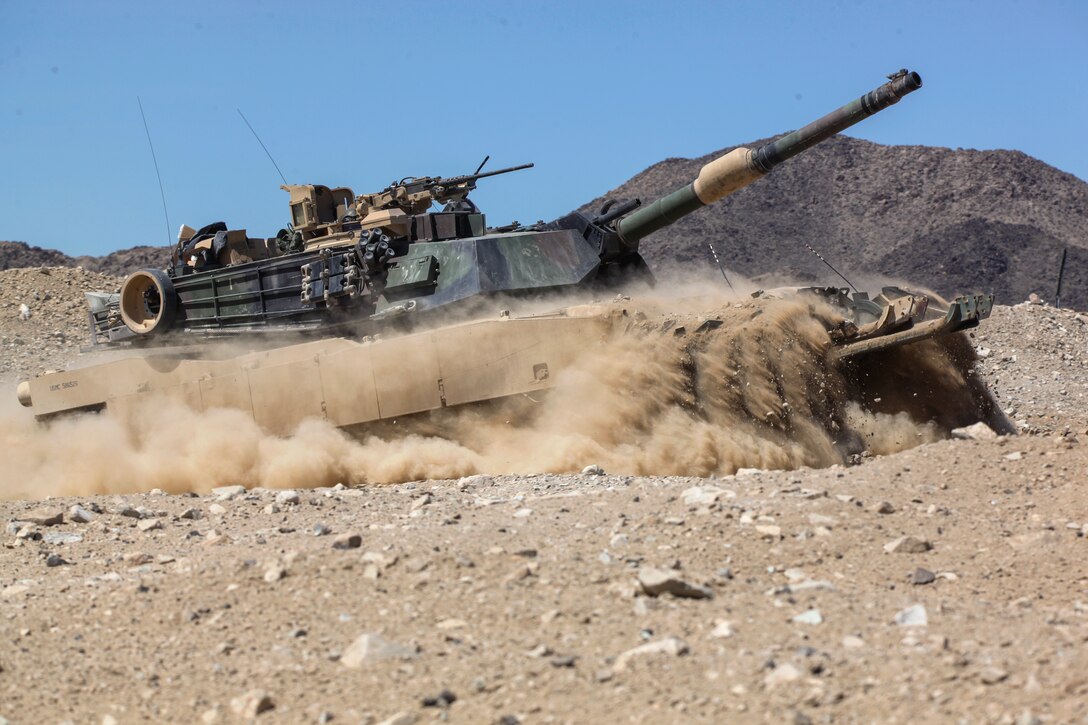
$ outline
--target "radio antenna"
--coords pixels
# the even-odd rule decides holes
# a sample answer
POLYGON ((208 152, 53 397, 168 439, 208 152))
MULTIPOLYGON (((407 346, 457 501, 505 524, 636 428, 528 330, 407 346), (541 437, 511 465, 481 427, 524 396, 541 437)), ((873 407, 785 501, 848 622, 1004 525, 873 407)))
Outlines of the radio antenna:
POLYGON ((713 257, 722 275, 731 291, 736 292, 732 284, 727 277, 726 272, 719 259, 715 249, 712 243, 708 243, 708 246, 713 257))
POLYGON ((805 241, 804 246, 847 284, 857 294, 857 288, 841 273, 826 260, 822 255, 806 242, 805 241))
POLYGON ((137 100, 151 152, 160 190, 162 201, 167 231, 167 246, 172 243, 171 227, 168 215, 163 183, 161 177, 149 130, 149 128, 139 95, 137 100))
POLYGON ((236 109, 240 116, 270 160, 278 173, 279 174, 284 185, 288 185, 288 183, 275 161, 266 147, 263 143, 254 129, 248 121, 240 109, 236 109))

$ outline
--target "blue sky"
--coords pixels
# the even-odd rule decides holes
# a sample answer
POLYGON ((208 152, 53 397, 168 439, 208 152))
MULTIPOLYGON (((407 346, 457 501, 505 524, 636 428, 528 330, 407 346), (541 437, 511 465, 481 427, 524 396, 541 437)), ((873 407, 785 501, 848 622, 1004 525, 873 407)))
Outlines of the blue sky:
POLYGON ((133 245, 168 242, 159 190, 137 102, 142 99, 163 178, 172 234, 183 221, 195 227, 219 220, 267 237, 287 222, 287 196, 276 172, 235 111, 242 108, 291 183, 319 183, 374 192, 400 176, 467 174, 489 153, 490 169, 533 161, 537 168, 482 182, 474 197, 494 224, 551 219, 595 197, 664 157, 693 156, 797 127, 880 84, 885 74, 904 66, 921 72, 926 87, 890 111, 856 126, 850 134, 881 143, 1020 150, 1088 180, 1088 95, 1080 84, 1088 65, 1088 2, 589 2, 233 2, 23 2, 0 0, 0 237, 78 254, 98 254, 133 245))

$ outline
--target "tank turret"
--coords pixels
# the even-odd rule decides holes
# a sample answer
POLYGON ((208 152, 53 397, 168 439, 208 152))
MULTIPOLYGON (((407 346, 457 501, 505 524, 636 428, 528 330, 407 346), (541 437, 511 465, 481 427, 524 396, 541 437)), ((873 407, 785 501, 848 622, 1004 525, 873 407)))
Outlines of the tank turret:
POLYGON ((474 298, 527 295, 622 285, 632 280, 653 278, 638 249, 641 238, 751 183, 791 157, 891 105, 922 85, 920 75, 902 69, 883 85, 805 127, 755 149, 737 148, 705 165, 693 181, 645 206, 638 200, 608 202, 596 215, 573 212, 548 223, 489 227, 482 211, 468 198, 479 180, 531 167, 524 165, 463 175, 406 177, 377 192, 357 195, 349 188, 310 184, 288 185, 291 224, 274 238, 256 238, 218 222, 181 235, 169 270, 138 270, 126 280, 117 299, 92 310, 93 343, 169 344, 163 333, 192 335, 247 334, 266 328, 308 330, 322 335, 338 324, 360 335, 379 334, 393 316, 419 321, 468 306, 474 298))

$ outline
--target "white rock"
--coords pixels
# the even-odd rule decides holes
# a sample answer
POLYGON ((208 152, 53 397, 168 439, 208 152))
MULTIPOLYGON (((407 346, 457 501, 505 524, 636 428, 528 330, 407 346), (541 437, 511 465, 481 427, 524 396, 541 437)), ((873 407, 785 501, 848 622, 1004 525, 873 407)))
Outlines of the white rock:
POLYGON ((157 519, 144 519, 137 522, 137 527, 140 531, 147 532, 164 528, 161 521, 157 519))
POLYGON ((70 507, 68 513, 68 521, 76 523, 88 523, 94 519, 94 514, 88 511, 77 504, 70 507))
POLYGON ((231 485, 233 486, 228 486, 213 488, 211 492, 218 500, 222 501, 234 499, 245 494, 246 490, 244 486, 238 485, 231 485))
POLYGON ((660 569, 649 567, 641 567, 637 573, 638 581, 644 593, 652 597, 656 597, 668 592, 677 598, 708 599, 713 597, 713 591, 708 587, 694 584, 685 580, 675 570, 660 569))
POLYGON ((755 528, 758 533, 764 538, 776 540, 781 538, 781 528, 776 525, 771 525, 757 525, 755 528))
POLYGON ((715 486, 699 486, 686 489, 681 494, 682 499, 687 506, 692 508, 712 505, 721 498, 733 498, 736 496, 735 492, 726 490, 715 486))
POLYGON ((933 547, 928 541, 909 536, 905 536, 894 540, 884 545, 885 552, 890 553, 923 553, 928 551, 933 547))
POLYGON ((582 474, 587 475, 604 475, 604 470, 600 466, 595 464, 592 464, 582 469, 582 474))
POLYGON ((72 544, 81 542, 84 538, 81 534, 69 532, 56 532, 50 531, 43 534, 43 541, 48 544, 72 544))
POLYGON ((19 304, 19 313, 20 319, 24 320, 29 320, 31 316, 31 309, 24 303, 19 304))
POLYGON ((811 609, 793 617, 792 620, 795 623, 814 625, 822 624, 824 620, 819 610, 815 609, 811 609))
POLYGON ((966 427, 953 429, 951 432, 953 438, 968 440, 991 440, 998 437, 996 432, 991 429, 988 425, 980 421, 972 425, 966 427))
POLYGON ((278 493, 275 499, 276 503, 286 505, 298 505, 300 502, 300 497, 297 491, 291 490, 285 490, 278 493))
POLYGON ((735 475, 739 477, 745 476, 760 475, 763 471, 762 469, 754 468, 738 468, 735 475))
POLYGON ((682 640, 676 637, 669 637, 665 639, 648 643, 622 653, 616 659, 613 670, 618 672, 624 670, 632 659, 641 657, 666 655, 671 656, 681 656, 686 654, 690 651, 688 645, 682 640))
POLYGON ((222 515, 226 513, 226 508, 221 505, 217 503, 211 503, 208 508, 210 514, 215 515, 222 515))
POLYGON ((902 626, 928 626, 928 620, 927 613, 924 605, 916 604, 902 610, 896 614, 894 620, 897 625, 902 626))
POLYGON ((465 627, 467 624, 464 620, 452 618, 439 621, 436 626, 438 629, 445 630, 456 629, 465 627))
POLYGON ((419 721, 419 716, 415 713, 408 711, 402 711, 378 723, 378 725, 414 725, 419 721))
POLYGON ((282 566, 278 564, 271 564, 265 571, 263 577, 264 581, 268 583, 274 583, 284 578, 287 574, 287 570, 282 566))
POLYGON ((731 622, 723 620, 719 620, 709 634, 709 637, 714 638, 725 638, 732 637, 735 633, 731 622))
POLYGON ((773 689, 781 685, 791 683, 799 680, 802 676, 801 670, 789 663, 784 663, 777 666, 765 676, 764 683, 767 689, 773 689))
POLYGON ((365 665, 397 659, 415 659, 418 655, 414 649, 386 640, 377 634, 367 633, 358 637, 342 654, 340 661, 344 666, 351 668, 357 668, 365 665))
POLYGON ((798 593, 806 591, 836 591, 831 582, 826 580, 819 580, 807 579, 801 581, 789 583, 786 588, 792 593, 798 593))
POLYGON ((263 690, 255 689, 231 700, 231 709, 238 716, 244 719, 255 719, 262 713, 274 709, 275 706, 270 696, 263 690))
POLYGON ((533 510, 529 508, 522 508, 518 510, 512 515, 516 518, 526 518, 530 516, 533 512, 533 510))

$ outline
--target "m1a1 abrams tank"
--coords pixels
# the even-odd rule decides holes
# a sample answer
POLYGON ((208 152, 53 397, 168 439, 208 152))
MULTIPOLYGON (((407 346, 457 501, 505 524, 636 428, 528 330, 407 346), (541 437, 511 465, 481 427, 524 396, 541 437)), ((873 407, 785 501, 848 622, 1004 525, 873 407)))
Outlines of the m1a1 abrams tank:
MULTIPOLYGON (((452 177, 406 178, 377 193, 356 195, 350 189, 308 185, 288 186, 292 225, 273 239, 256 239, 218 223, 197 231, 184 227, 168 269, 136 271, 125 280, 118 295, 91 296, 91 338, 96 345, 142 347, 142 354, 77 370, 47 374, 19 385, 19 399, 41 417, 67 411, 123 407, 157 393, 179 397, 196 409, 227 406, 248 410, 263 427, 282 432, 310 415, 346 426, 545 389, 576 358, 579 342, 604 336, 623 315, 622 305, 585 305, 530 316, 504 315, 442 326, 450 312, 485 307, 488 300, 585 289, 587 298, 650 274, 639 252, 640 239, 757 180, 789 158, 891 105, 922 86, 919 74, 902 70, 879 87, 805 127, 755 149, 737 148, 704 166, 694 181, 647 205, 635 200, 607 203, 595 216, 575 212, 548 223, 491 227, 468 196, 479 180, 530 166, 452 177), (218 356, 202 343, 209 335, 242 338, 252 351, 239 356, 218 356), (259 350, 259 332, 301 333, 293 343, 259 350)), ((842 318, 829 333, 834 358, 842 359, 973 326, 990 313, 991 297, 961 297, 948 304, 892 288, 873 298, 843 290, 810 288, 789 293, 819 297, 840 311, 842 318)))

